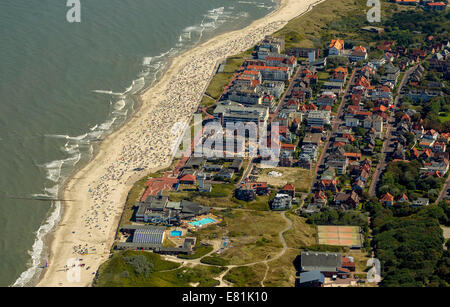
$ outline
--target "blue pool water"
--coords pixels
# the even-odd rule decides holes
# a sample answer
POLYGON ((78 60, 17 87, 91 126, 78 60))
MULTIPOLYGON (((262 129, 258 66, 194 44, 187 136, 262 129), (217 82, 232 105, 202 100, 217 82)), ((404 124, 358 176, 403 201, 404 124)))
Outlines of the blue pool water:
POLYGON ((182 235, 182 231, 172 231, 171 230, 170 235, 175 237, 176 236, 181 236, 182 235))
POLYGON ((189 222, 190 225, 196 226, 200 226, 211 223, 215 223, 216 221, 214 219, 210 218, 202 218, 202 219, 197 221, 189 222))

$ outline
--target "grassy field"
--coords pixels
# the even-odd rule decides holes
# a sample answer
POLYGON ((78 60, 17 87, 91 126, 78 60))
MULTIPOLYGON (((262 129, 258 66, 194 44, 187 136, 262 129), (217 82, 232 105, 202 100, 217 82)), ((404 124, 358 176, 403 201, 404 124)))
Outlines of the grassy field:
POLYGON ((303 246, 307 246, 312 245, 316 243, 316 234, 317 232, 315 226, 306 223, 306 218, 304 218, 292 213, 287 213, 286 215, 292 222, 292 229, 286 232, 284 236, 287 246, 291 248, 297 249, 303 246))
POLYGON ((212 79, 206 91, 208 95, 216 99, 218 99, 222 93, 225 86, 230 82, 234 75, 236 71, 242 64, 247 57, 252 54, 253 48, 242 53, 228 58, 223 72, 216 74, 212 79))
POLYGON ((269 263, 269 268, 266 279, 264 283, 265 287, 293 287, 295 283, 295 278, 296 270, 294 266, 294 261, 299 254, 298 249, 288 249, 284 255, 278 259, 269 263))
MULTIPOLYGON (((366 13, 369 8, 366 5, 367 1, 363 0, 328 0, 317 5, 309 12, 292 20, 282 29, 276 32, 274 36, 280 37, 284 37, 286 41, 286 48, 293 47, 316 47, 318 48, 327 46, 331 39, 338 37, 347 41, 351 41, 356 44, 358 43, 368 45, 371 40, 370 37, 375 36, 376 34, 365 32, 359 28, 369 25, 367 21, 366 13)), ((395 12, 400 11, 413 9, 413 7, 403 6, 383 1, 381 8, 381 17, 382 21, 395 12)), ((369 24, 377 26, 379 24, 369 24)))
POLYGON ((130 191, 129 191, 126 202, 120 221, 118 229, 122 226, 126 224, 129 224, 133 216, 134 212, 134 207, 135 205, 139 200, 145 190, 146 186, 145 184, 150 177, 151 176, 145 176, 134 184, 130 191))
POLYGON ((262 169, 261 173, 258 176, 258 181, 266 182, 270 185, 279 188, 283 187, 286 183, 292 183, 298 192, 308 192, 312 183, 314 176, 313 170, 308 170, 296 167, 278 167, 273 169, 270 168, 262 169), (279 177, 272 177, 267 174, 272 171, 280 172, 283 175, 279 177))
POLYGON ((294 261, 299 254, 299 248, 315 244, 316 240, 315 235, 316 231, 315 228, 305 222, 305 218, 299 217, 298 215, 291 213, 287 213, 286 215, 292 222, 292 229, 286 232, 284 235, 288 249, 282 257, 272 262, 269 262, 269 270, 264 284, 265 286, 282 287, 292 287, 295 283, 295 277, 296 271, 294 265, 294 261))
POLYGON ((242 266, 233 268, 224 276, 224 280, 225 280, 237 287, 260 287, 260 282, 263 278, 267 267, 263 264, 257 264, 250 266, 242 266))
POLYGON ((221 274, 224 269, 216 266, 203 266, 199 265, 192 267, 184 267, 180 268, 179 264, 168 261, 162 260, 160 256, 154 253, 137 251, 124 251, 115 254, 99 268, 98 274, 94 282, 94 286, 101 287, 125 287, 129 286, 138 287, 189 287, 195 285, 202 287, 216 286, 220 283, 213 278, 221 274))
POLYGON ((293 47, 320 47, 329 42, 321 40, 321 37, 331 35, 335 31, 331 31, 326 27, 339 18, 335 17, 343 17, 352 12, 359 14, 361 14, 365 8, 366 1, 356 0, 328 0, 317 5, 314 9, 307 13, 290 21, 283 29, 275 33, 275 36, 280 37, 285 37, 286 43, 286 48, 293 47), (328 30, 328 35, 326 33, 328 30))
POLYGON ((269 210, 269 202, 273 195, 257 196, 255 200, 248 202, 239 200, 234 197, 235 186, 231 183, 224 183, 220 184, 213 184, 211 193, 200 193, 193 190, 190 186, 190 191, 182 189, 178 191, 166 191, 162 194, 169 197, 170 201, 180 201, 184 199, 197 202, 204 206, 228 208, 242 208, 258 210, 269 210))
POLYGON ((205 95, 202 98, 200 105, 202 107, 209 107, 215 104, 216 102, 215 100, 205 95))
MULTIPOLYGON (((224 221, 222 223, 210 226, 197 231, 192 235, 196 236, 198 241, 205 240, 220 240, 224 235, 228 235, 231 242, 231 246, 218 256, 214 253, 213 257, 225 260, 227 264, 235 264, 240 265, 260 261, 273 256, 281 251, 282 245, 277 234, 286 227, 286 223, 279 213, 267 211, 259 211, 231 209, 225 209, 223 210, 214 210, 212 213, 223 217, 224 221)), ((219 262, 210 262, 209 260, 215 261, 217 259, 206 259, 207 263, 219 265, 219 262)))
POLYGON ((439 115, 439 120, 443 123, 448 122, 446 121, 450 121, 450 112, 446 113, 447 112, 441 112, 439 115))
POLYGON ((202 257, 209 253, 213 250, 213 247, 211 246, 197 246, 195 249, 195 253, 188 255, 182 254, 178 255, 178 258, 185 259, 197 259, 202 257))
POLYGON ((222 258, 229 260, 230 264, 245 264, 264 260, 275 255, 281 251, 282 245, 277 234, 286 227, 286 223, 279 213, 260 211, 243 211, 233 210, 234 218, 224 217, 224 221, 227 225, 228 235, 231 241, 231 247, 225 250, 221 255, 222 258))

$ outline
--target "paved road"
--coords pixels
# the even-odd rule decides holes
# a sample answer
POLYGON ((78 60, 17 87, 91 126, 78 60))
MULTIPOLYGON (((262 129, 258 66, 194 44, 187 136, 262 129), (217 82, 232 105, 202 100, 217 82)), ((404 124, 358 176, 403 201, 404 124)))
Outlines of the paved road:
MULTIPOLYGON (((374 196, 376 192, 376 188, 380 179, 380 176, 387 164, 387 154, 392 152, 391 146, 394 142, 395 138, 391 132, 395 127, 395 120, 393 116, 393 112, 391 112, 391 115, 388 119, 388 123, 386 128, 386 132, 382 148, 381 154, 381 158, 373 175, 372 178, 371 184, 369 188, 369 195, 374 196)), ((397 90, 397 94, 394 100, 394 110, 396 110, 400 99, 401 94, 400 94, 403 87, 406 83, 410 75, 416 66, 413 66, 407 70, 397 90)))
POLYGON ((342 100, 340 104, 335 117, 332 123, 332 129, 329 133, 326 140, 321 154, 317 161, 316 166, 314 172, 316 175, 312 183, 310 191, 313 191, 317 182, 319 178, 318 170, 319 166, 324 163, 324 159, 326 155, 329 148, 330 139, 331 139, 338 129, 343 122, 342 118, 343 114, 344 107, 346 104, 346 97, 348 94, 350 87, 354 80, 354 76, 356 72, 356 69, 354 69, 351 76, 349 81, 344 91, 342 100))
POLYGON ((439 195, 439 196, 435 202, 435 204, 437 204, 442 200, 445 198, 449 197, 450 195, 448 192, 448 191, 450 188, 450 176, 448 176, 447 180, 446 180, 442 189, 439 195))

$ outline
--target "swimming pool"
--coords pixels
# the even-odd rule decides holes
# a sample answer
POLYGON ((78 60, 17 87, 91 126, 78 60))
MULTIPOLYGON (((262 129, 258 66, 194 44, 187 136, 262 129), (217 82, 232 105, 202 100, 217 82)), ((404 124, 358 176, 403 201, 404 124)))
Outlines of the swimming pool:
POLYGON ((214 223, 217 221, 211 218, 202 218, 202 219, 197 221, 189 222, 190 225, 195 226, 202 226, 210 223, 214 223))
POLYGON ((173 237, 177 236, 181 236, 182 235, 182 231, 171 231, 170 234, 170 236, 174 236, 173 237))

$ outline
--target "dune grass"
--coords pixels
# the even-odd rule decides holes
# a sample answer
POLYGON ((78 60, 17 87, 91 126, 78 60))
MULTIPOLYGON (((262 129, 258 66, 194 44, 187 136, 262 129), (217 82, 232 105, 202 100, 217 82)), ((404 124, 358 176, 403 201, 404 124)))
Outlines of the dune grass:
POLYGON ((100 267, 93 285, 97 287, 189 287, 195 285, 202 287, 218 286, 219 282, 213 278, 221 274, 224 269, 216 266, 205 266, 199 265, 192 267, 180 267, 180 264, 164 260, 158 255, 153 253, 140 251, 123 251, 117 253, 100 267), (133 259, 139 259, 139 261, 133 261, 133 259))

